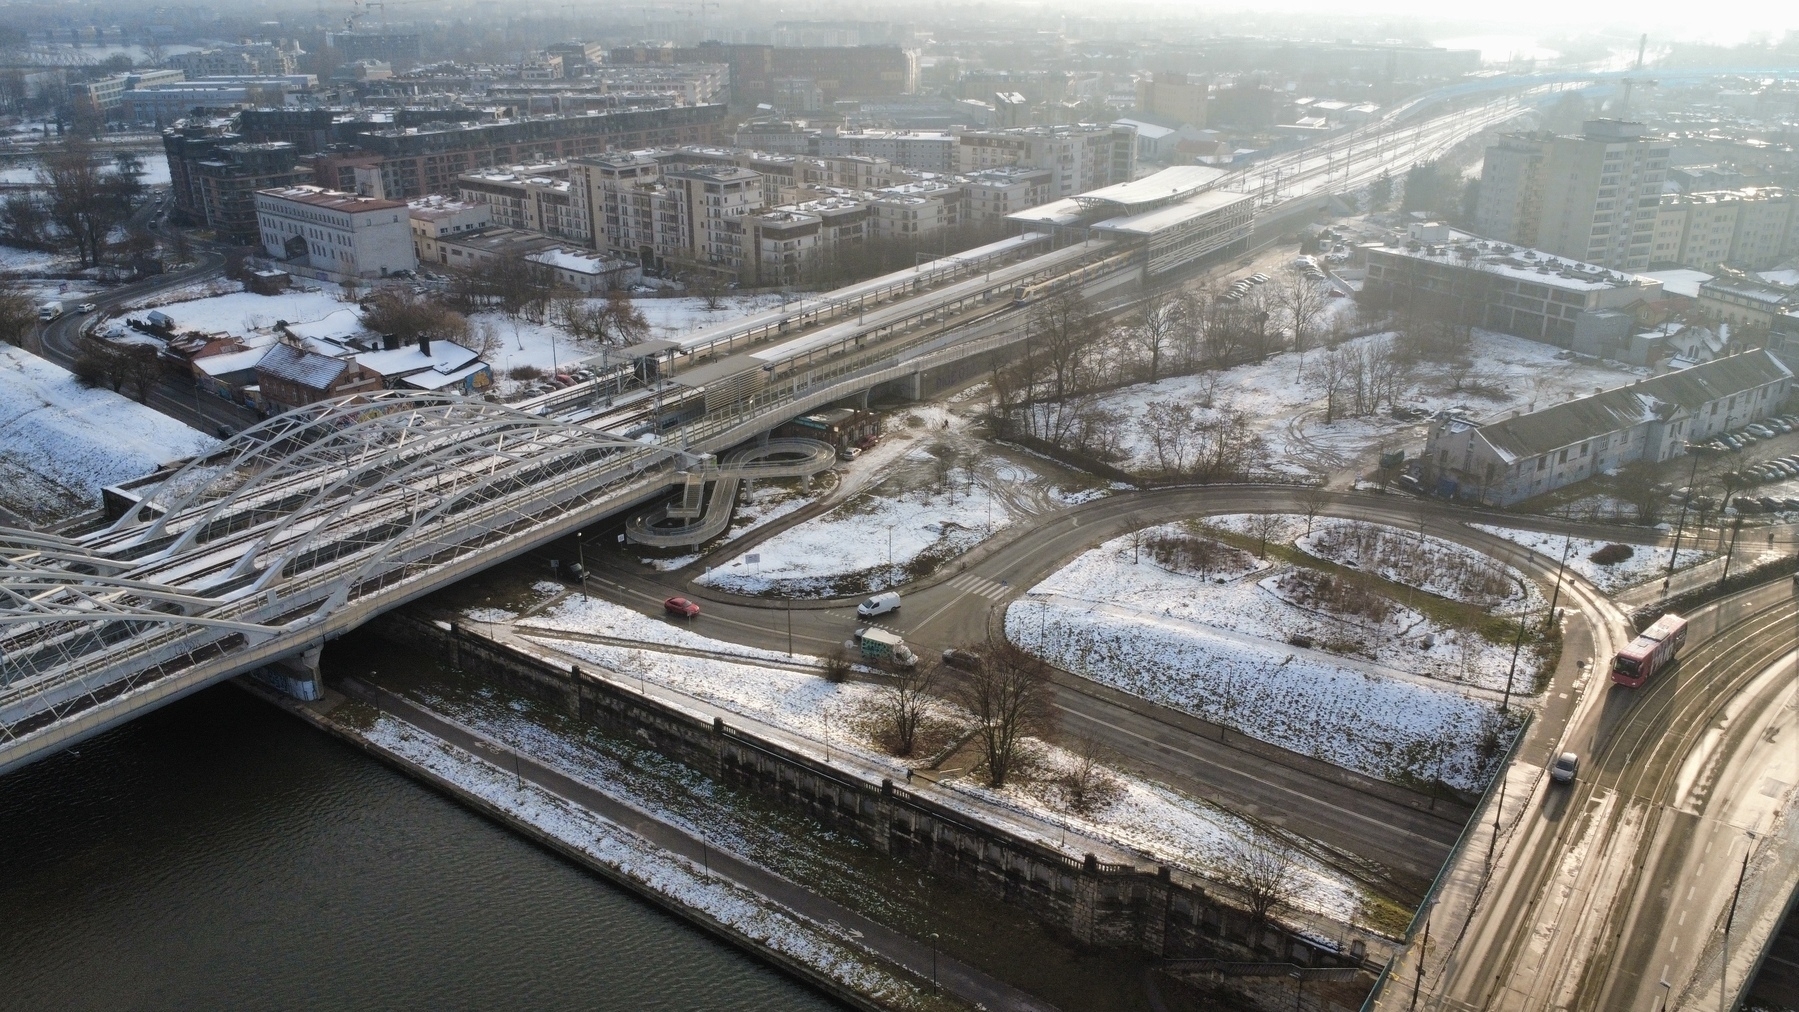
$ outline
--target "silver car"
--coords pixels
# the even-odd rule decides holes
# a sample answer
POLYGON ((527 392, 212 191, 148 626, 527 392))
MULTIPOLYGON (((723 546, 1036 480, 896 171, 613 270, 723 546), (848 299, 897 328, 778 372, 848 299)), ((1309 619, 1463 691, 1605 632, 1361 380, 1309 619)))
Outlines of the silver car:
POLYGON ((1552 780, 1558 783, 1570 783, 1575 779, 1579 764, 1579 756, 1573 752, 1564 752, 1553 762, 1549 770, 1549 774, 1552 780))

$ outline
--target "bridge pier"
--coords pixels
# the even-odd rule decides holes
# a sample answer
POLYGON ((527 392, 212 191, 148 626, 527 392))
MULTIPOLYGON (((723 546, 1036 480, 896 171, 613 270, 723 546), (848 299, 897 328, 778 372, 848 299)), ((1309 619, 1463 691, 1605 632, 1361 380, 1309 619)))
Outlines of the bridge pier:
POLYGON ((923 371, 911 373, 909 388, 909 399, 915 402, 922 401, 924 397, 923 392, 923 371))
POLYGON ((319 663, 322 646, 312 646, 296 656, 280 659, 251 673, 253 677, 294 698, 304 701, 315 701, 323 698, 324 688, 319 663))

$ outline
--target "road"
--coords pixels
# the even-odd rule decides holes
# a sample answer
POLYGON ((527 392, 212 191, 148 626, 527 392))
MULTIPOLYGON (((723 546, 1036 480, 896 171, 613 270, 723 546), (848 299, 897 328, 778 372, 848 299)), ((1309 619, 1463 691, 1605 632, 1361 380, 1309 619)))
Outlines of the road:
MULTIPOLYGON (((1285 827, 1316 845, 1316 854, 1378 892, 1410 906, 1421 900, 1470 815, 1468 806, 1430 797, 1254 740, 1183 713, 1064 672, 1057 675, 1055 703, 1066 731, 1093 738, 1135 770, 1253 819, 1285 827)), ((999 626, 1005 605, 1078 554, 1131 530, 1180 517, 1255 510, 1301 511, 1300 490, 1289 486, 1218 485, 1120 493, 1013 525, 964 558, 962 565, 902 589, 903 611, 882 619, 926 657, 943 648, 984 642, 999 626)), ((703 563, 670 574, 647 571, 613 553, 588 553, 594 592, 649 615, 661 615, 661 601, 677 592, 701 601, 708 636, 773 650, 792 649, 815 656, 841 643, 857 624, 853 601, 775 602, 720 594, 688 583, 703 563)), ((1442 504, 1370 493, 1334 493, 1324 513, 1388 523, 1468 543, 1518 566, 1547 585, 1556 576, 1552 560, 1467 527, 1472 519, 1500 520, 1442 504)), ((1560 600, 1584 621, 1569 622, 1563 667, 1544 705, 1551 720, 1565 721, 1572 710, 1567 686, 1582 676, 1581 661, 1593 656, 1594 628, 1609 642, 1623 626, 1623 614, 1589 586, 1572 577, 1564 581, 1560 600)), ((573 544, 555 544, 495 577, 529 583, 543 577, 549 556, 572 557, 573 544)), ((726 549, 735 556, 787 526, 778 523, 726 549)), ((1585 524, 1571 524, 1572 533, 1592 533, 1585 524)))
POLYGON ((1509 798, 1481 819, 1494 825, 1489 841, 1465 851, 1432 917, 1437 941, 1414 943, 1378 1008, 1409 1008, 1422 952, 1423 984, 1419 1007, 1435 1009, 1612 1009, 1707 1008, 1740 990, 1799 876, 1799 850, 1790 827, 1770 836, 1777 812, 1790 809, 1799 773, 1795 723, 1794 649, 1799 621, 1792 582, 1783 579, 1724 600, 1693 615, 1689 649, 1679 664, 1641 689, 1627 690, 1599 677, 1586 687, 1577 716, 1559 741, 1536 739, 1508 773, 1509 798), (1582 772, 1572 786, 1555 785, 1542 773, 1548 758, 1565 748, 1584 755, 1582 772), (1747 884, 1733 920, 1736 932, 1730 974, 1720 981, 1725 920, 1740 874, 1747 884))
MULTIPOLYGON (((89 315, 70 311, 42 328, 38 353, 65 368, 70 367, 79 353, 84 328, 108 316, 122 315, 125 307, 159 293, 219 276, 225 263, 225 247, 193 239, 194 266, 113 288, 89 298, 99 308, 89 315)), ((237 431, 255 422, 259 417, 248 409, 213 396, 201 394, 196 383, 165 373, 148 394, 147 405, 212 435, 222 426, 237 431)), ((155 213, 156 201, 147 201, 134 217, 144 217, 155 213)))

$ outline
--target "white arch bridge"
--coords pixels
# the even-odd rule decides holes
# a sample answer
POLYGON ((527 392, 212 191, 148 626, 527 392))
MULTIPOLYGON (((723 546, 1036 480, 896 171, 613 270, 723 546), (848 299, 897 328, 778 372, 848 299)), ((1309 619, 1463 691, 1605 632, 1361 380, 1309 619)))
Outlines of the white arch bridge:
POLYGON ((219 453, 192 461, 156 485, 137 508, 105 528, 71 538, 0 528, 0 772, 17 767, 216 681, 310 651, 377 614, 664 491, 686 453, 491 404, 442 395, 389 392, 311 406, 266 420, 232 438, 219 453))

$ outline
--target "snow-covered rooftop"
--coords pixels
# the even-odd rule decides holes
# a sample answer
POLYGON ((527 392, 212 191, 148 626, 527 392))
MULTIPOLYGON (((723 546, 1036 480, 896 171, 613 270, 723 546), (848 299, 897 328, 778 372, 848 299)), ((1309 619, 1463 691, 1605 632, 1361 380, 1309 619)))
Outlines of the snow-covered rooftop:
POLYGON ((460 369, 479 358, 479 353, 450 341, 430 341, 429 353, 421 351, 417 345, 364 353, 354 357, 357 364, 383 377, 405 376, 427 370, 449 371, 460 369))

